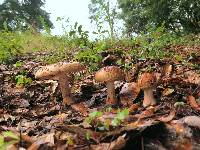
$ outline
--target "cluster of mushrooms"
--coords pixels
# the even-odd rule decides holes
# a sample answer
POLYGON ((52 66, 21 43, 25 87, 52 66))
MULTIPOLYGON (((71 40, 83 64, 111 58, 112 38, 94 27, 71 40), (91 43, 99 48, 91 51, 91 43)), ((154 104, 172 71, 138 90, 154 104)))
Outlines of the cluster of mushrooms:
MULTIPOLYGON (((74 102, 71 95, 71 91, 69 83, 70 79, 70 74, 75 73, 81 71, 85 69, 84 65, 83 65, 78 62, 66 63, 68 62, 60 62, 55 64, 44 66, 37 70, 35 74, 36 79, 42 79, 49 80, 49 79, 58 81, 60 89, 62 94, 63 100, 63 105, 72 105, 74 102)), ((124 80, 125 76, 124 72, 119 67, 115 66, 106 66, 97 71, 94 78, 98 82, 102 82, 106 83, 107 87, 107 95, 106 104, 111 105, 117 105, 118 101, 115 95, 115 87, 114 82, 117 81, 124 80)), ((144 91, 144 95, 143 106, 145 107, 149 106, 154 105, 156 104, 156 100, 153 95, 153 88, 155 84, 156 80, 156 76, 152 73, 143 73, 139 79, 138 78, 137 86, 144 91)))

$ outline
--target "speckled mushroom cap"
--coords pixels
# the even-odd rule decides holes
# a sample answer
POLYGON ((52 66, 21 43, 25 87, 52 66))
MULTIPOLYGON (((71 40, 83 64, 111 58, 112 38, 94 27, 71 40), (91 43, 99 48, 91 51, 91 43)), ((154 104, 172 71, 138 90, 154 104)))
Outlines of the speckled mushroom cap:
POLYGON ((144 89, 149 88, 155 85, 156 83, 156 77, 154 73, 143 73, 139 79, 138 82, 139 87, 142 89, 144 89))
POLYGON ((102 68, 97 72, 96 72, 95 76, 95 80, 99 82, 110 82, 118 80, 123 80, 125 75, 124 76, 124 72, 121 69, 116 66, 108 66, 103 68, 102 68))
POLYGON ((40 69, 36 71, 35 76, 37 78, 45 79, 49 79, 59 74, 63 74, 64 71, 66 74, 71 73, 77 72, 83 70, 84 68, 84 66, 78 62, 66 63, 68 62, 60 62, 58 63, 49 65, 41 67, 40 69))

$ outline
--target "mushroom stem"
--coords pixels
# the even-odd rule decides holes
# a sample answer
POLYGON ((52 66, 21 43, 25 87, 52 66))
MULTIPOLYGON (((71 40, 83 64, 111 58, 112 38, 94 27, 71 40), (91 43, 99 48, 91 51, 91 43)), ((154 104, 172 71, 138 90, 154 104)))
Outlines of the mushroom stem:
POLYGON ((58 81, 62 95, 63 99, 63 105, 69 105, 73 103, 73 101, 71 97, 71 90, 69 86, 69 82, 68 79, 67 79, 65 74, 59 76, 59 81, 58 81))
POLYGON ((144 95, 143 106, 146 107, 151 105, 155 105, 156 104, 156 100, 153 95, 153 91, 152 87, 150 88, 148 88, 144 89, 144 95))
POLYGON ((114 82, 107 82, 107 95, 106 104, 111 105, 116 105, 117 104, 117 100, 115 94, 115 87, 114 82))

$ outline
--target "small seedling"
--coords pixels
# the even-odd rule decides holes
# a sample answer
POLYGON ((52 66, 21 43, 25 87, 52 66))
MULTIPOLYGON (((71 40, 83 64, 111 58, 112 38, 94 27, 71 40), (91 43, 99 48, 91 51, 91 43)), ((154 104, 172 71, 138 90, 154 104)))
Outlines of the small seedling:
POLYGON ((85 138, 89 141, 91 139, 91 135, 88 131, 85 136, 85 138))
POLYGON ((119 126, 129 114, 129 110, 128 109, 124 109, 124 110, 118 112, 117 116, 112 120, 111 124, 114 126, 119 126))
MULTIPOLYGON (((89 117, 87 119, 86 117, 86 122, 90 123, 88 124, 93 124, 93 126, 97 129, 101 131, 109 131, 111 126, 114 127, 116 127, 120 125, 129 114, 129 110, 127 109, 123 109, 125 110, 119 110, 115 117, 112 119, 109 118, 104 120, 105 121, 98 120, 99 117, 103 116, 103 112, 97 111, 90 113, 89 117)), ((108 111, 105 112, 108 113, 108 111)))
POLYGON ((89 117, 86 118, 86 122, 90 123, 89 124, 95 119, 102 116, 103 114, 103 113, 99 111, 95 111, 91 113, 90 112, 89 117))
POLYGON ((0 150, 6 150, 9 145, 17 143, 19 141, 19 137, 12 132, 10 131, 4 131, 6 132, 2 132, 0 135, 0 150), (10 140, 5 140, 5 138, 8 139, 10 140))
POLYGON ((74 145, 73 139, 70 137, 68 137, 67 140, 67 144, 70 146, 74 145))
POLYGON ((18 75, 15 77, 16 85, 17 86, 26 86, 31 84, 32 83, 32 79, 23 75, 18 75))
POLYGON ((175 108, 183 106, 186 104, 183 102, 176 102, 174 105, 174 107, 177 107, 175 108))
POLYGON ((23 62, 19 61, 18 61, 13 65, 16 67, 21 67, 23 64, 23 62))

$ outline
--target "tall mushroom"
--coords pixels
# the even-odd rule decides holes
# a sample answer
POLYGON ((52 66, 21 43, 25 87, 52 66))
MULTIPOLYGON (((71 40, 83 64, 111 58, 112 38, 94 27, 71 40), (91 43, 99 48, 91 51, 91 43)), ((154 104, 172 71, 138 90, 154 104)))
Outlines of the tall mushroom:
POLYGON ((107 95, 106 104, 111 105, 115 105, 117 104, 117 100, 115 94, 115 90, 114 81, 121 80, 125 79, 124 78, 124 74, 122 70, 116 66, 108 66, 106 67, 105 67, 101 69, 97 72, 96 72, 95 76, 95 80, 98 82, 106 82, 107 88, 107 95))
POLYGON ((71 90, 69 84, 69 76, 72 72, 73 73, 80 71, 84 69, 84 66, 81 64, 77 62, 68 63, 66 62, 60 62, 58 63, 49 65, 45 66, 44 66, 38 70, 37 71, 35 74, 35 77, 39 79, 48 79, 57 80, 59 84, 60 89, 62 94, 63 100, 63 104, 66 105, 70 105, 74 102, 73 101, 71 97, 71 90))
POLYGON ((154 98, 153 91, 156 81, 156 76, 152 73, 143 73, 138 81, 138 84, 140 87, 144 92, 144 94, 143 107, 147 107, 151 105, 155 105, 156 103, 156 99, 154 98))

